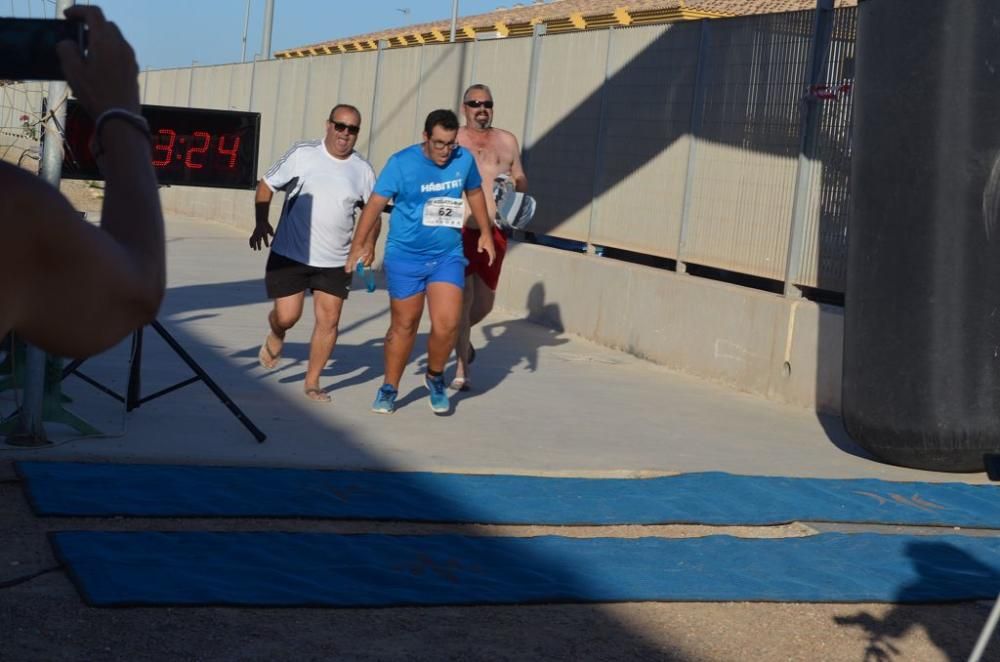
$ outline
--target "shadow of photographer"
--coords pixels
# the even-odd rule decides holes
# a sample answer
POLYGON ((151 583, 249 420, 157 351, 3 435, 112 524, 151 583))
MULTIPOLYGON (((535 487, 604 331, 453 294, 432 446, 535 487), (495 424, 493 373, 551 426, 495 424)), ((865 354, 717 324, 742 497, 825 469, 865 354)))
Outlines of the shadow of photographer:
POLYGON ((881 662, 903 658, 903 653, 895 643, 914 628, 922 627, 930 641, 950 660, 967 660, 987 616, 979 604, 941 605, 933 610, 926 608, 929 604, 955 600, 947 596, 962 586, 965 593, 979 593, 981 598, 994 598, 1000 585, 1000 573, 955 545, 939 541, 921 541, 908 544, 906 553, 917 576, 915 580, 900 589, 892 606, 881 618, 863 610, 853 615, 833 617, 835 624, 858 627, 870 638, 863 657, 864 662, 881 662))

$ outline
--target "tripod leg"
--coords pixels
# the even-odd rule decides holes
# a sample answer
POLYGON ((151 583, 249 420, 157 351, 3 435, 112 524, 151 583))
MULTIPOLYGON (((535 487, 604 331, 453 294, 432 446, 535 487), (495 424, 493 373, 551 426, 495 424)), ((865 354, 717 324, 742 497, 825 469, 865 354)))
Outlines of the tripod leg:
POLYGON ((238 408, 212 379, 166 330, 158 321, 154 320, 150 325, 182 360, 186 363, 216 396, 250 432, 258 442, 262 443, 266 439, 266 435, 249 420, 242 411, 238 408))
POLYGON ((1000 618, 1000 596, 999 594, 994 605, 972 653, 968 659, 968 662, 979 662, 991 638, 1000 618))
POLYGON ((126 392, 126 411, 131 412, 141 404, 141 365, 143 332, 143 328, 141 327, 133 333, 132 344, 132 356, 129 368, 129 374, 126 392))

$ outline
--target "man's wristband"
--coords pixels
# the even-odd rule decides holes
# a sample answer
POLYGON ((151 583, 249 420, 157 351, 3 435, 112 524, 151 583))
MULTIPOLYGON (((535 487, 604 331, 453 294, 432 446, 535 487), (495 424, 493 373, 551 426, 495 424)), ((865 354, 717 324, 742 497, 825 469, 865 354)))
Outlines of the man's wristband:
POLYGON ((101 133, 104 126, 109 120, 121 120, 141 133, 151 142, 151 131, 147 120, 141 115, 134 113, 123 108, 110 108, 101 113, 96 119, 94 125, 93 142, 91 151, 95 158, 99 158, 105 151, 101 138, 101 133))

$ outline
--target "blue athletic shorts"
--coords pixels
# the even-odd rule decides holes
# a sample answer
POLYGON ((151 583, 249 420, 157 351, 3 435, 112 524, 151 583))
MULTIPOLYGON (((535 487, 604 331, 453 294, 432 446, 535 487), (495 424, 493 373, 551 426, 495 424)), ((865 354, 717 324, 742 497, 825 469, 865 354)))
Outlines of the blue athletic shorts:
POLYGON ((460 251, 456 254, 448 254, 440 257, 430 258, 414 255, 409 255, 396 250, 391 253, 387 251, 383 264, 390 299, 404 299, 425 292, 429 283, 442 282, 453 284, 460 289, 464 289, 465 279, 465 269, 468 262, 460 251))

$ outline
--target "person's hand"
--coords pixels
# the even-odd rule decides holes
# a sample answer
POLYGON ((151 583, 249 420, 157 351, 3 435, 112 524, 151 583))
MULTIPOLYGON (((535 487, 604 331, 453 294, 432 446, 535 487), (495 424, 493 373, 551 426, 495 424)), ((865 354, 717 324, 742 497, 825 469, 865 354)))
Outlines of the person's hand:
POLYGON ((365 267, 371 267, 374 261, 375 253, 375 247, 374 242, 366 242, 363 248, 364 253, 363 253, 362 257, 365 267))
MULTIPOLYGON (((363 262, 367 256, 365 247, 352 244, 347 261, 344 266, 345 273, 353 273, 359 260, 363 262)), ((370 258, 368 263, 370 265, 370 258)))
POLYGON ((95 6, 72 6, 65 11, 66 19, 83 20, 88 29, 88 52, 85 59, 75 42, 67 40, 59 42, 56 46, 64 74, 76 97, 93 119, 110 108, 121 108, 136 113, 140 110, 138 67, 133 49, 124 38, 115 24, 106 20, 100 8, 95 6))
POLYGON ((249 240, 249 244, 252 249, 256 251, 264 247, 270 247, 269 237, 274 237, 274 230, 270 223, 268 222, 262 224, 258 223, 249 240))
POLYGON ((356 268, 359 261, 366 267, 370 267, 374 259, 374 251, 366 245, 361 246, 353 246, 344 267, 346 272, 351 273, 356 268))
POLYGON ((488 266, 492 266, 496 256, 495 248, 492 235, 487 233, 482 233, 478 241, 477 252, 486 252, 489 258, 488 266))

